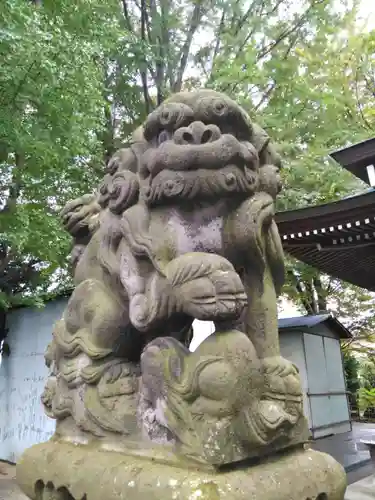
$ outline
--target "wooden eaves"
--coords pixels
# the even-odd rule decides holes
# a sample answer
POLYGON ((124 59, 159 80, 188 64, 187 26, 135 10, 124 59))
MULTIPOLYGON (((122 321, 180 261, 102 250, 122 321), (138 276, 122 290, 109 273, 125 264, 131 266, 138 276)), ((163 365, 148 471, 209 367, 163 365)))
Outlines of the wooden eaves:
POLYGON ((375 292, 375 189, 367 193, 338 201, 333 203, 278 213, 276 217, 285 252, 325 273, 375 292))
MULTIPOLYGON (((276 217, 285 252, 327 274, 375 292, 375 189, 371 188, 362 194, 346 198, 336 202, 278 213, 276 217)), ((370 185, 375 185, 370 181, 375 179, 375 137, 336 152, 329 155, 343 167, 370 185)))

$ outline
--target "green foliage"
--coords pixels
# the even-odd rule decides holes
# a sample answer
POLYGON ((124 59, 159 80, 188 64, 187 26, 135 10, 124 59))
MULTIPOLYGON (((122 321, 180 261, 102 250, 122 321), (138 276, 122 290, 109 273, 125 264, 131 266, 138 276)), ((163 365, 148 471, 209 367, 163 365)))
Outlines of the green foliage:
POLYGON ((352 353, 348 352, 344 352, 343 357, 345 377, 348 391, 352 394, 356 394, 360 387, 360 381, 359 377, 360 363, 352 353))
POLYGON ((360 412, 364 412, 369 409, 375 407, 375 388, 369 389, 364 388, 360 388, 358 396, 358 405, 360 412))
POLYGON ((285 190, 279 201, 279 209, 287 209, 331 201, 362 187, 352 176, 326 159, 329 151, 369 136, 371 131, 362 117, 357 101, 354 87, 358 73, 358 61, 363 53, 363 36, 355 35, 349 38, 341 35, 353 29, 355 9, 344 15, 334 14, 330 2, 313 2, 305 14, 291 25, 270 23, 263 36, 270 39, 266 49, 262 48, 267 43, 261 40, 259 49, 254 52, 258 38, 258 32, 254 33, 255 38, 249 49, 236 57, 233 64, 221 64, 215 86, 221 88, 226 88, 236 96, 240 97, 253 115, 260 118, 261 122, 281 146, 286 158, 284 169, 285 190), (236 72, 241 78, 232 78, 236 72))
POLYGON ((344 352, 344 366, 348 392, 350 393, 350 398, 353 403, 357 402, 359 410, 362 415, 368 410, 375 407, 375 361, 374 357, 370 355, 357 359, 350 350, 346 349, 344 352))
POLYGON ((369 390, 375 389, 375 360, 373 356, 368 356, 366 360, 362 363, 360 371, 360 377, 361 385, 364 389, 369 390))
MULTIPOLYGON (((101 139, 106 129, 105 110, 107 103, 102 61, 109 61, 114 50, 119 54, 126 54, 134 44, 120 25, 118 0, 84 0, 77 2, 58 0, 44 1, 41 7, 24 0, 4 0, 1 5, 0 16, 0 182, 0 307, 6 308, 12 305, 31 300, 36 291, 45 291, 52 280, 55 286, 66 286, 67 275, 57 270, 66 267, 66 256, 70 246, 69 237, 62 231, 57 213, 67 200, 84 192, 91 191, 101 173, 105 146, 101 139)), ((123 79, 128 73, 126 63, 133 59, 123 57, 123 79)))

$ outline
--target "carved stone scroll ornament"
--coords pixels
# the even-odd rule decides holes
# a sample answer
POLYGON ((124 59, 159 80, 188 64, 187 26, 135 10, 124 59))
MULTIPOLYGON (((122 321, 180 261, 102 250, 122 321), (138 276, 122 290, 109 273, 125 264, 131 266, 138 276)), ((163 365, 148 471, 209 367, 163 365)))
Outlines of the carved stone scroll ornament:
POLYGON ((302 409, 302 395, 297 368, 279 355, 276 298, 284 278, 282 246, 274 219, 274 200, 280 190, 280 159, 266 133, 249 119, 243 109, 226 96, 212 91, 203 91, 176 94, 150 114, 143 126, 135 132, 131 145, 117 152, 108 165, 106 174, 96 193, 69 203, 62 212, 63 223, 74 239, 74 275, 76 286, 61 320, 55 326, 52 343, 45 357, 52 371, 42 398, 48 415, 57 419, 56 435, 63 440, 85 442, 94 440, 129 452, 135 442, 146 450, 155 449, 216 466, 302 443, 307 440, 307 428, 302 409), (186 346, 194 318, 215 322, 217 331, 191 354, 186 346))

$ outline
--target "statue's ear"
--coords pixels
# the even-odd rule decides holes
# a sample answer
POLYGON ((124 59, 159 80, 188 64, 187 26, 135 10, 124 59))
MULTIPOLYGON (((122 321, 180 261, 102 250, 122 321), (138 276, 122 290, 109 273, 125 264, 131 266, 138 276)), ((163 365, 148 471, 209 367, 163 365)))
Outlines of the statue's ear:
POLYGON ((133 132, 132 137, 131 143, 133 144, 140 143, 144 143, 146 140, 144 136, 144 130, 143 126, 140 126, 133 132))
POLYGON ((267 147, 270 141, 270 138, 266 131, 256 123, 252 123, 252 129, 253 131, 251 141, 257 151, 259 156, 261 155, 261 154, 267 147))
POLYGON ((127 148, 122 148, 116 151, 109 160, 106 166, 106 170, 109 174, 113 175, 118 172, 123 171, 128 171, 136 173, 137 169, 137 157, 131 146, 127 148))
POLYGON ((282 168, 282 164, 281 157, 276 147, 272 142, 273 141, 269 141, 267 145, 264 148, 259 155, 260 160, 260 164, 261 166, 266 165, 273 165, 279 168, 280 169, 282 168))

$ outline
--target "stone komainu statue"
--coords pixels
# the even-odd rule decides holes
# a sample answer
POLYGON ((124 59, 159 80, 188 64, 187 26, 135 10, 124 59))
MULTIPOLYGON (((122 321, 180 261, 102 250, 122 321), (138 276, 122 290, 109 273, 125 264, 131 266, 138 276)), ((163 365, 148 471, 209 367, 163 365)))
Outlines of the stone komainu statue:
POLYGON ((175 94, 149 115, 143 127, 135 132, 129 149, 120 149, 109 162, 106 175, 96 193, 68 203, 62 213, 63 223, 74 239, 72 258, 76 288, 60 321, 56 325, 45 357, 51 372, 42 399, 48 416, 57 419, 56 435, 62 440, 81 442, 89 436, 110 448, 112 443, 136 454, 135 441, 153 443, 148 453, 166 453, 217 466, 304 442, 308 436, 302 405, 301 385, 296 367, 279 355, 276 297, 283 283, 283 251, 274 218, 274 200, 280 189, 280 159, 266 133, 249 119, 244 110, 226 96, 212 91, 175 94), (186 339, 194 319, 213 321, 217 330, 191 354, 186 347, 186 339))

